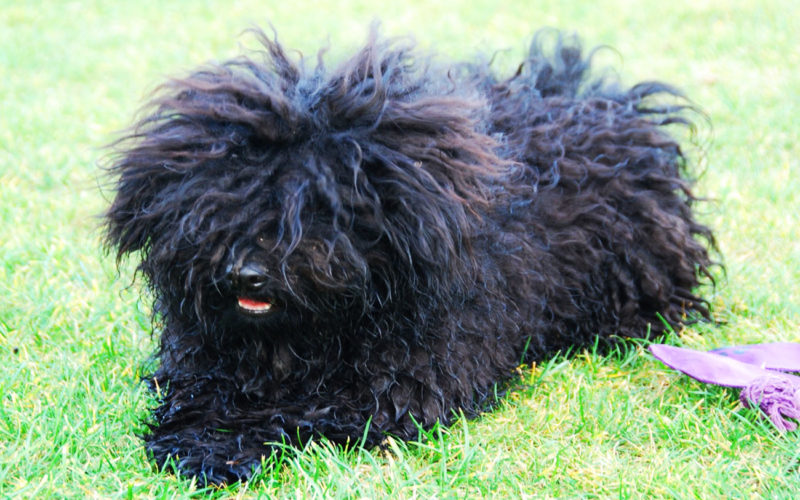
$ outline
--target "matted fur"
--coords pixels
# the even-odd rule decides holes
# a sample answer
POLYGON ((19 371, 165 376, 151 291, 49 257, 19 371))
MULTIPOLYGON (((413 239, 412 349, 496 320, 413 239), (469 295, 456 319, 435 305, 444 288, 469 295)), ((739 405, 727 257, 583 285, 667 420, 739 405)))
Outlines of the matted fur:
POLYGON ((694 291, 709 275, 712 233, 692 217, 692 196, 680 147, 663 125, 686 122, 677 91, 661 83, 644 83, 623 91, 616 83, 588 79, 589 64, 575 39, 558 36, 546 55, 537 40, 515 75, 498 78, 486 64, 437 65, 422 57, 408 40, 383 40, 374 34, 354 56, 331 71, 320 61, 312 69, 290 58, 279 43, 258 32, 264 52, 204 68, 160 87, 141 121, 116 144, 110 167, 116 181, 114 201, 107 213, 107 241, 120 258, 135 251, 141 273, 155 297, 160 366, 151 379, 162 391, 145 444, 159 466, 173 458, 180 472, 216 483, 248 478, 278 442, 299 443, 320 434, 340 444, 366 436, 365 445, 378 444, 387 432, 404 440, 417 437, 418 427, 450 422, 457 408, 472 417, 487 405, 497 383, 508 379, 521 360, 537 360, 563 349, 661 333, 665 326, 708 315, 706 304, 694 291), (235 304, 242 295, 270 303, 268 315, 245 315, 235 304), (256 284, 244 283, 244 269, 255 272, 256 284))

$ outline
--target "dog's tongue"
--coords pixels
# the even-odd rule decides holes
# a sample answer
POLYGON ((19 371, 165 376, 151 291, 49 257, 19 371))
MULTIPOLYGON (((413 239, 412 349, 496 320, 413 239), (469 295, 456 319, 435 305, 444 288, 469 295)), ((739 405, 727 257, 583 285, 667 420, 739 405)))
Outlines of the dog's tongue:
POLYGON ((269 310, 272 306, 269 302, 265 302, 243 297, 238 297, 238 303, 240 307, 246 310, 258 312, 265 312, 269 310))

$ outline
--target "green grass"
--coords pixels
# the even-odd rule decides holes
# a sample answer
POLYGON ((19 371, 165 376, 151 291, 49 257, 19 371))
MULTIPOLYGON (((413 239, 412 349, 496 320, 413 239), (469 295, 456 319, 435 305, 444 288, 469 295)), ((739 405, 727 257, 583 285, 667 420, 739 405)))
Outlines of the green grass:
MULTIPOLYGON (((252 24, 272 21, 284 42, 311 54, 330 36, 333 57, 358 43, 372 18, 381 17, 387 34, 415 33, 420 44, 449 57, 465 57, 480 50, 509 49, 503 56, 508 62, 519 56, 532 31, 544 24, 580 33, 588 45, 607 44, 618 50, 601 55, 602 62, 614 65, 627 83, 654 78, 678 83, 710 116, 714 128, 700 131, 706 144, 698 192, 715 200, 701 208, 704 219, 716 229, 728 271, 712 299, 723 326, 702 325, 683 332, 681 343, 700 349, 735 343, 800 339, 800 149, 795 119, 800 113, 800 59, 796 34, 800 13, 792 0, 634 2, 630 0, 599 2, 466 1, 374 3, 351 0, 324 3, 240 1, 20 2, 0 0, 0 433, 0 497, 187 497, 199 491, 191 482, 153 471, 136 436, 153 401, 139 381, 153 349, 146 301, 140 301, 138 284, 131 288, 131 265, 118 271, 101 249, 98 218, 109 197, 97 166, 104 145, 130 122, 146 91, 163 79, 211 59, 227 58, 252 41, 238 34, 252 24)), ((321 442, 293 455, 250 485, 210 492, 220 496, 450 498, 454 497, 795 498, 800 482, 800 434, 780 435, 751 411, 740 408, 734 391, 706 386, 670 371, 647 355, 640 344, 629 344, 609 357, 586 352, 521 369, 514 388, 493 413, 432 432, 419 443, 394 443, 387 451, 337 450, 321 442)))

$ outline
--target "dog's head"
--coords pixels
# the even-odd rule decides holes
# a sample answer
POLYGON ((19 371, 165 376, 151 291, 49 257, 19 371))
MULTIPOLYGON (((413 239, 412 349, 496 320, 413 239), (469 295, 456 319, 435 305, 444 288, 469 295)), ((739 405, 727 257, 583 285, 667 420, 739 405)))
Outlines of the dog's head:
POLYGON ((265 48, 259 59, 245 57, 203 69, 159 88, 144 116, 115 147, 110 166, 116 182, 114 200, 106 215, 107 241, 120 257, 138 251, 141 272, 156 295, 163 314, 194 314, 202 319, 215 314, 232 314, 261 323, 301 321, 310 316, 323 321, 410 299, 409 290, 424 298, 470 286, 472 267, 469 245, 491 193, 489 180, 506 167, 494 152, 496 144, 475 128, 484 104, 475 91, 461 91, 457 84, 421 63, 407 42, 378 40, 373 33, 364 49, 332 72, 320 62, 311 70, 291 60, 277 42, 257 33, 265 48))

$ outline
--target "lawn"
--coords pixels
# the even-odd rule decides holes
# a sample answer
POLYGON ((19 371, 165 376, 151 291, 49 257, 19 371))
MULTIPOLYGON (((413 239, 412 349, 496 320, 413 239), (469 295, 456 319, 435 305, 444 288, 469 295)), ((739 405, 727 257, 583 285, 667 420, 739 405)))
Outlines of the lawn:
POLYGON ((535 366, 521 366, 513 389, 491 414, 433 431, 418 443, 391 443, 387 450, 339 450, 321 442, 293 455, 251 484, 206 492, 193 482, 153 470, 136 435, 154 402, 138 379, 152 367, 148 303, 127 262, 118 269, 102 248, 99 216, 109 201, 108 181, 98 167, 106 144, 131 121, 148 91, 167 76, 176 75, 206 61, 230 57, 254 42, 240 32, 255 24, 273 23, 282 41, 308 55, 329 41, 333 60, 365 37, 370 20, 382 18, 385 34, 414 33, 420 45, 452 59, 501 48, 499 66, 520 58, 535 28, 549 26, 580 33, 586 44, 614 47, 598 55, 598 63, 613 66, 625 83, 654 78, 678 84, 710 118, 698 123, 698 147, 690 148, 699 180, 696 191, 711 200, 700 207, 702 219, 716 230, 726 269, 711 297, 719 324, 696 325, 667 340, 700 349, 739 343, 800 340, 800 137, 795 119, 800 113, 800 53, 797 42, 800 13, 793 0, 635 2, 631 0, 542 2, 527 0, 376 3, 352 0, 334 2, 182 1, 0 1, 0 439, 0 497, 182 498, 194 495, 336 498, 570 497, 669 498, 796 498, 800 489, 800 433, 781 435, 753 411, 740 408, 735 391, 703 385, 669 370, 647 354, 644 344, 629 343, 609 355, 580 352, 535 366))

